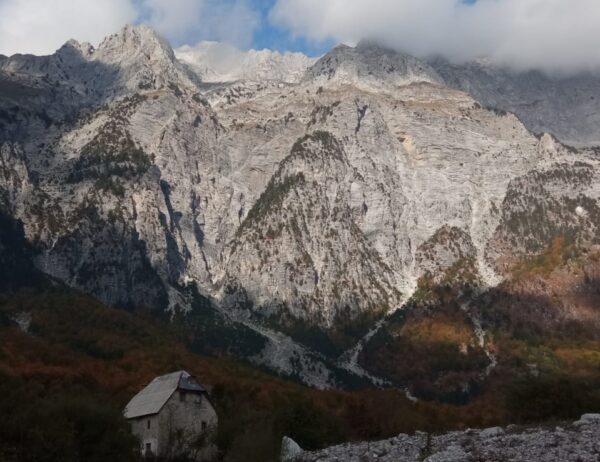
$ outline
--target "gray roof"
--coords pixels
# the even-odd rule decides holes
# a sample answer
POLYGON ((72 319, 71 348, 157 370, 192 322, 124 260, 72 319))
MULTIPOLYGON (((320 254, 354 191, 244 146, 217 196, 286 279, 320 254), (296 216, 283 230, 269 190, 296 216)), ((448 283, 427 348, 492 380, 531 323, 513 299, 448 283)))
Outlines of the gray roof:
POLYGON ((202 393, 206 393, 206 389, 201 385, 195 382, 192 376, 184 370, 157 377, 130 400, 124 411, 124 416, 128 419, 141 417, 158 413, 174 392, 179 389, 192 392, 202 393))

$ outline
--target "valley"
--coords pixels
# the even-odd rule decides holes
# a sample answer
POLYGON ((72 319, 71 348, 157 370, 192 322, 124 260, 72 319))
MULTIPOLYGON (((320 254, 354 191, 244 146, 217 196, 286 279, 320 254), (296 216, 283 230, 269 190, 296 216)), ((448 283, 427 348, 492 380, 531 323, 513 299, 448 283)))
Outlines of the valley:
MULTIPOLYGON (((110 403, 102 419, 119 429, 119 411, 130 396, 151 378, 176 369, 189 369, 214 387, 214 401, 223 422, 218 444, 223 460, 275 460, 284 434, 311 450, 346 441, 388 438, 397 434, 569 419, 600 410, 600 279, 600 155, 595 115, 597 77, 577 76, 582 93, 575 99, 566 89, 572 80, 509 72, 476 62, 459 66, 439 60, 423 60, 364 40, 353 47, 340 45, 318 58, 272 52, 240 52, 215 43, 176 50, 149 26, 127 26, 95 47, 72 39, 51 56, 0 55, 0 257, 2 275, 0 305, 0 372, 7 396, 0 408, 15 413, 12 401, 39 403, 0 429, 0 460, 39 460, 52 436, 41 423, 39 440, 22 443, 19 432, 33 421, 76 415, 82 427, 102 411, 93 401, 110 403), (232 53, 231 66, 216 59, 224 52, 232 53), (26 457, 20 451, 24 443, 37 449, 26 457), (82 392, 85 400, 73 404, 69 396, 82 392), (536 106, 540 93, 552 95, 536 106), (559 109, 574 116, 556 118, 559 109)), ((117 431, 106 434, 106 445, 92 450, 102 461, 126 453, 132 442, 117 431)), ((78 428, 64 431, 63 454, 74 454, 78 428)))

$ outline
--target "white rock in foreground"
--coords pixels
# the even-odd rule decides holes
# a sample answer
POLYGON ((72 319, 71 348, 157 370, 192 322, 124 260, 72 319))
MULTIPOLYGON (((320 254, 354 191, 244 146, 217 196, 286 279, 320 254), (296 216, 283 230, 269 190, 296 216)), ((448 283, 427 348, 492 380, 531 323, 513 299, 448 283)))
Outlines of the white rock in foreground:
POLYGON ((433 436, 418 432, 413 436, 402 434, 388 440, 341 445, 319 451, 302 453, 295 460, 299 462, 325 462, 329 461, 364 462, 372 461, 405 462, 419 461, 436 462, 504 461, 523 462, 537 461, 554 462, 574 461, 589 462, 600 460, 600 414, 585 414, 577 423, 563 427, 548 428, 544 427, 501 429, 497 427, 484 430, 469 430, 461 432, 451 432, 443 435, 433 436))
POLYGON ((303 453, 302 448, 292 439, 288 437, 283 437, 282 441, 281 452, 281 462, 292 462, 303 453))

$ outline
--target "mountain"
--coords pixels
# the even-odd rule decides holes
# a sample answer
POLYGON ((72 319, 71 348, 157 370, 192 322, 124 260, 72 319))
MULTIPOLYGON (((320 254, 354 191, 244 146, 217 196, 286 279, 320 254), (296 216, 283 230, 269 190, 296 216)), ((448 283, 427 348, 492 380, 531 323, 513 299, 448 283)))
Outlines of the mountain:
POLYGON ((327 55, 325 59, 312 59, 300 53, 280 53, 267 50, 251 50, 243 52, 228 44, 216 42, 201 42, 194 47, 184 46, 176 50, 177 57, 191 68, 205 82, 231 82, 241 80, 261 82, 270 80, 291 83, 299 82, 308 68, 318 61, 320 65, 311 69, 323 77, 326 82, 332 80, 339 83, 349 79, 357 85, 365 85, 387 79, 387 84, 404 84, 410 79, 435 82, 466 92, 486 107, 515 113, 532 133, 550 133, 567 144, 578 146, 589 146, 600 145, 599 119, 600 101, 597 96, 600 86, 600 76, 590 73, 582 73, 574 75, 551 75, 538 71, 519 72, 490 62, 484 59, 460 64, 450 62, 442 58, 420 61, 408 55, 384 48, 371 41, 361 41, 356 48, 341 45, 327 55), (362 60, 342 58, 346 54, 363 56, 363 64, 355 68, 346 67, 350 61, 353 67, 362 60))
MULTIPOLYGON (((20 224, 38 270, 109 305, 135 311, 141 309, 166 318, 185 318, 189 343, 202 352, 234 355, 320 388, 390 383, 427 397, 453 398, 484 383, 486 370, 498 360, 491 337, 514 338, 501 319, 479 313, 485 294, 506 301, 498 287, 507 291, 519 266, 549 250, 557 241, 582 253, 598 243, 600 176, 598 150, 570 148, 549 134, 533 135, 516 115, 492 108, 447 84, 442 72, 416 58, 364 42, 353 48, 340 45, 296 76, 310 61, 300 56, 249 53, 240 61, 257 65, 222 69, 187 50, 174 53, 167 42, 146 26, 126 27, 94 48, 71 41, 50 57, 17 56, 0 58, 0 133, 2 212, 20 224), (440 359, 402 376, 384 351, 440 359), (427 382, 418 383, 425 367, 427 382)), ((534 326, 551 337, 556 332, 543 326, 542 311, 534 315, 534 326)), ((567 292, 559 292, 565 301, 564 314, 576 312, 567 292)), ((569 318, 576 327, 584 323, 583 314, 569 318)), ((595 322, 597 315, 592 309, 587 320, 595 322)))
MULTIPOLYGON (((188 86, 194 86, 196 77, 177 61, 174 53, 167 41, 146 25, 127 26, 118 33, 105 38, 97 49, 87 43, 81 44, 74 40, 70 40, 53 55, 47 56, 18 55, 0 58, 0 67, 3 73, 3 78, 14 85, 29 85, 38 91, 47 90, 56 99, 84 99, 78 102, 68 101, 74 105, 85 106, 96 103, 101 103, 141 90, 149 90, 163 87, 169 82, 176 82, 188 86)), ((16 94, 16 97, 33 96, 16 94)))
POLYGON ((203 41, 194 46, 185 45, 175 50, 178 59, 189 66, 205 82, 231 82, 239 80, 249 80, 259 82, 271 80, 288 83, 294 83, 300 80, 307 68, 313 64, 315 60, 301 53, 286 52, 282 53, 266 49, 242 51, 231 45, 224 43, 203 41))
POLYGON ((549 75, 539 71, 518 72, 492 64, 484 60, 463 64, 454 64, 442 59, 435 59, 430 64, 442 77, 447 85, 469 93, 484 105, 515 113, 532 132, 539 133, 550 132, 565 143, 578 146, 587 145, 600 145, 600 101, 598 95, 600 88, 600 75, 589 73, 565 76, 561 75, 549 75))
POLYGON ((317 61, 307 72, 305 78, 307 80, 316 80, 323 84, 339 85, 348 84, 367 89, 395 86, 402 86, 416 82, 442 83, 441 79, 433 68, 414 57, 381 47, 374 42, 363 40, 355 47, 339 45, 317 61))

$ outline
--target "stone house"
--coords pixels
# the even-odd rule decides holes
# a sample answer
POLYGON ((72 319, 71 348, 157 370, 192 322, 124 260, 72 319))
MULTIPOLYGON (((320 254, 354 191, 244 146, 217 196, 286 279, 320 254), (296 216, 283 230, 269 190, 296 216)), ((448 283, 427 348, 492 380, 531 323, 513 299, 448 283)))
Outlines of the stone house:
POLYGON ((200 384, 186 371, 180 371, 157 377, 130 400, 124 411, 124 415, 130 422, 132 433, 140 439, 140 450, 144 456, 156 456, 168 459, 174 457, 186 456, 192 460, 211 460, 216 454, 216 447, 213 441, 216 434, 218 419, 216 412, 210 401, 206 388, 200 384))

